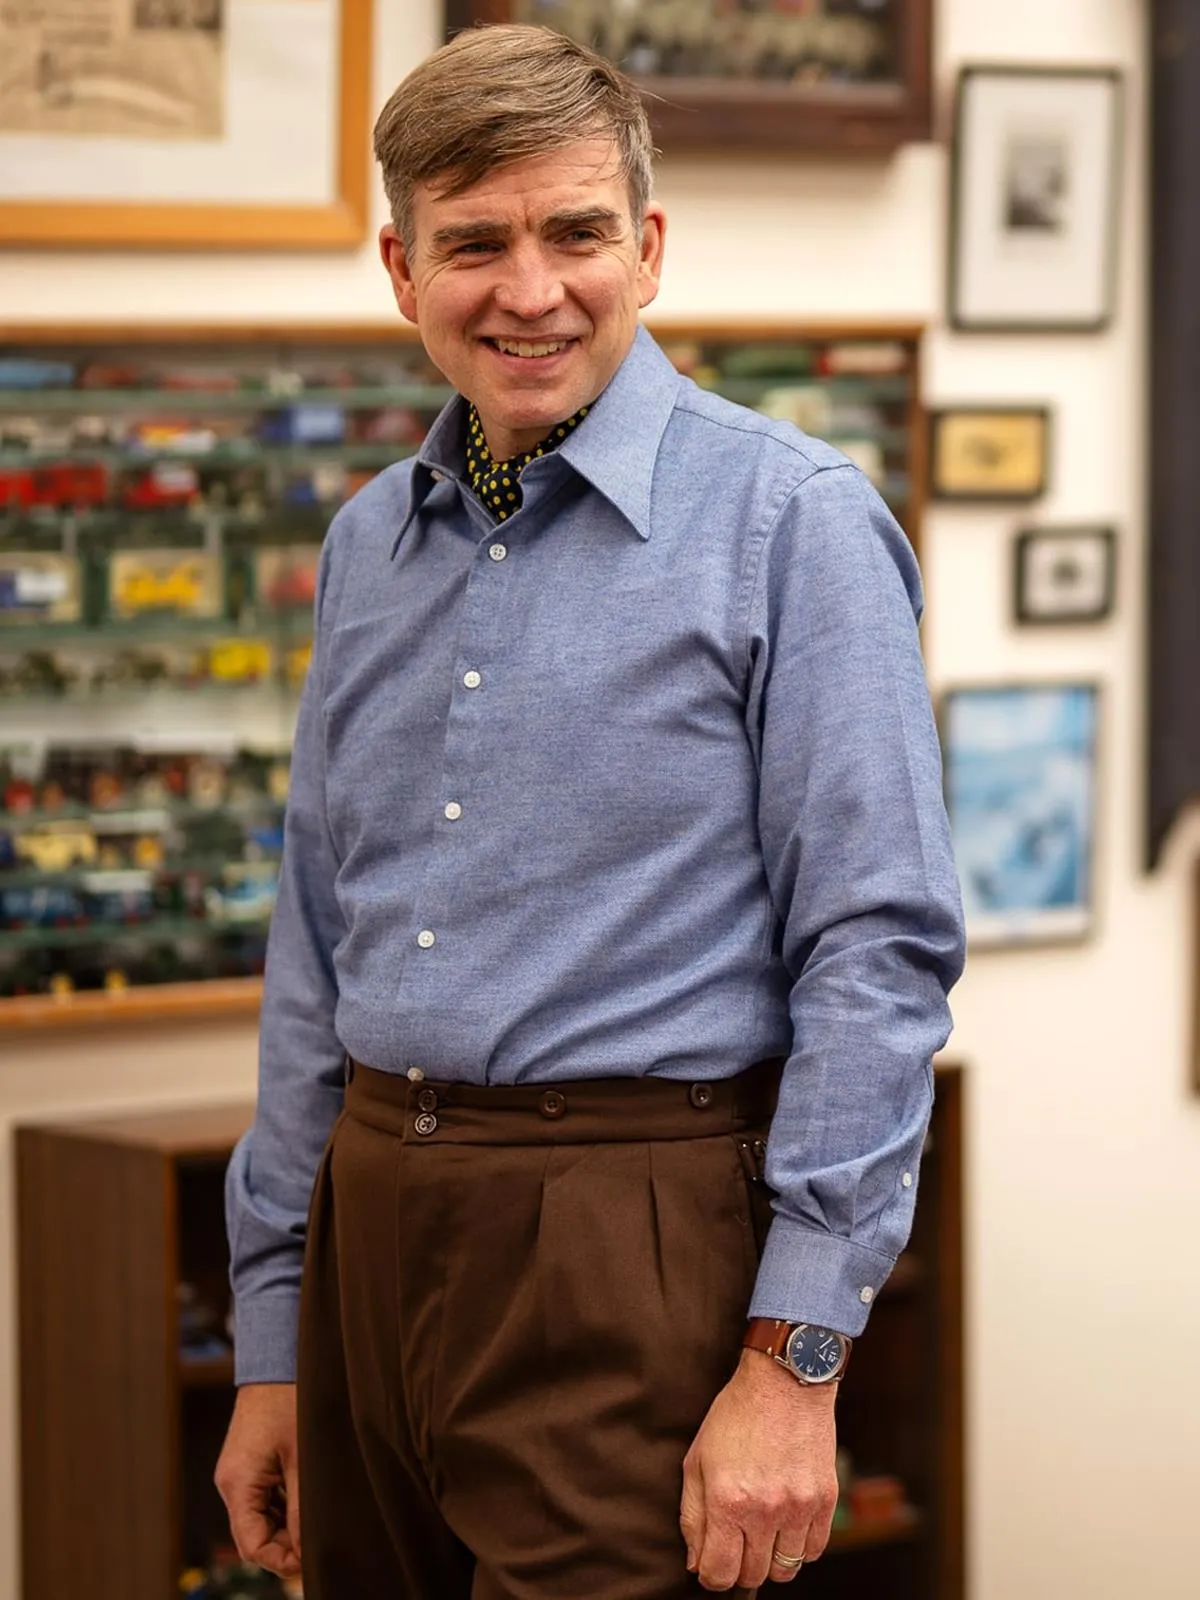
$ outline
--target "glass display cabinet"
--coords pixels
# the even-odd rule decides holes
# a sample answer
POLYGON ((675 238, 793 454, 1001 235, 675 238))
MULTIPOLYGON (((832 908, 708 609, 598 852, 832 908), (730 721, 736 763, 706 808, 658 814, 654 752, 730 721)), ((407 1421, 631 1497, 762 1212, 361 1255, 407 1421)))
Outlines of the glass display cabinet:
MULTIPOLYGON (((290 737, 311 643, 311 608, 319 545, 335 508, 372 474, 413 453, 451 392, 410 331, 402 325, 262 330, 216 329, 0 329, 0 1019, 9 1027, 88 1022, 103 1016, 255 1012, 282 839, 290 737)), ((656 324, 655 331, 677 367, 698 382, 831 441, 864 468, 915 543, 926 459, 917 326, 807 327, 656 324)))
POLYGON ((686 148, 804 148, 825 152, 888 153, 908 141, 931 137, 931 0, 620 0, 446 0, 447 32, 482 23, 516 22, 548 26, 593 47, 620 65, 642 89, 655 136, 667 153, 686 148))

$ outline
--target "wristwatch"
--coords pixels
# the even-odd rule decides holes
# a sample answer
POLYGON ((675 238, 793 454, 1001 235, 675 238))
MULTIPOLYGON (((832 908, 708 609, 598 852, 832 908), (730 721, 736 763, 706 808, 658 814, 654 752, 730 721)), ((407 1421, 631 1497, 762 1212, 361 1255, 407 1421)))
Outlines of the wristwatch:
POLYGON ((853 1341, 838 1331, 819 1325, 761 1318, 750 1320, 742 1347, 763 1352, 785 1367, 798 1382, 807 1385, 825 1385, 836 1381, 844 1374, 853 1341))

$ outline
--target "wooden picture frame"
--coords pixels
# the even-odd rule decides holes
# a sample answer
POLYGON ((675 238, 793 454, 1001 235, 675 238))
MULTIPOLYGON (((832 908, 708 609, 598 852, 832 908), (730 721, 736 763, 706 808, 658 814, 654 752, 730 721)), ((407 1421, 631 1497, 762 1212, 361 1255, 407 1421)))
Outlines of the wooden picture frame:
MULTIPOLYGON (((0 247, 204 248, 274 250, 356 248, 365 237, 369 215, 369 115, 372 0, 312 0, 313 18, 300 43, 289 37, 285 57, 275 60, 268 7, 259 23, 258 50, 230 59, 216 90, 230 102, 220 136, 152 143, 151 138, 63 136, 64 130, 15 132, 0 123, 0 247), (327 115, 304 148, 312 152, 311 170, 293 174, 294 198, 278 202, 266 173, 254 193, 211 192, 230 177, 229 190, 253 180, 238 172, 246 154, 273 151, 276 170, 291 127, 313 129, 313 117, 327 115), (271 102, 265 133, 251 113, 255 101, 271 102), (313 105, 312 83, 319 78, 327 98, 313 105), (45 174, 46 188, 37 190, 38 173, 45 174)), ((224 50, 222 0, 194 0, 220 32, 224 50)))
POLYGON ((1006 683, 949 687, 939 698, 938 720, 943 752, 946 798, 971 948, 993 948, 1085 941, 1095 925, 1098 764, 1101 689, 1094 681, 1006 683))
MULTIPOLYGON (((618 60, 642 88, 656 139, 667 152, 683 149, 797 149, 885 154, 908 142, 932 137, 932 0, 895 0, 895 74, 888 78, 859 81, 789 81, 776 76, 697 76, 639 73, 635 59, 618 60)), ((447 34, 481 23, 542 21, 555 26, 556 0, 445 0, 447 34)), ((830 16, 828 21, 836 26, 869 27, 869 17, 830 16)), ((814 75, 823 70, 819 59, 810 68, 814 75)))
POLYGON ((1099 623, 1111 615, 1115 597, 1116 536, 1114 528, 1102 526, 1028 528, 1020 532, 1013 543, 1013 615, 1019 625, 1043 626, 1099 623))
POLYGON ((1035 500, 1045 493, 1048 484, 1051 417, 1047 406, 973 405, 937 408, 930 414, 930 494, 936 499, 965 502, 1022 502, 1035 500))
POLYGON ((1117 69, 971 65, 961 70, 957 83, 950 173, 949 320, 955 330, 980 332, 1097 332, 1111 321, 1116 291, 1123 133, 1123 76, 1117 69))

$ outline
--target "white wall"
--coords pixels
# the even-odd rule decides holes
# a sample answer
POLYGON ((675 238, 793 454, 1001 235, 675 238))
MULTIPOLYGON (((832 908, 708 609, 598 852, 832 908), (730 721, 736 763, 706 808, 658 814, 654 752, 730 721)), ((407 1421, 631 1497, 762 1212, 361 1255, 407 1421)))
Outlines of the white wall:
MULTIPOLYGON (((1105 336, 1038 340, 950 336, 942 327, 946 152, 937 146, 911 147, 885 168, 806 160, 667 160, 659 184, 672 221, 663 315, 889 316, 928 319, 928 400, 1044 399, 1057 412, 1055 480, 1038 520, 1111 519, 1121 530, 1118 618, 1101 629, 1019 634, 1007 622, 1007 555, 1016 518, 991 511, 931 508, 925 531, 928 657, 934 685, 1046 674, 1096 676, 1106 684, 1100 932, 1088 945, 1068 950, 976 955, 957 994, 954 1054, 969 1063, 968 1365, 971 1600, 1117 1600, 1132 1589, 1158 1600, 1183 1600, 1199 1593, 1192 1534, 1200 1469, 1200 1307, 1194 1220, 1200 1216, 1200 1102, 1186 1091, 1188 859, 1200 842, 1200 826, 1186 825, 1153 880, 1141 876, 1144 379, 1143 289, 1144 25, 1140 0, 940 0, 939 79, 945 97, 963 59, 1118 63, 1129 71, 1131 94, 1120 313, 1105 336)), ((393 314, 382 274, 368 248, 354 256, 310 258, 11 254, 0 259, 0 320, 372 320, 393 314)), ((252 1088, 253 1030, 228 1026, 215 1030, 13 1045, 0 1055, 0 1120, 86 1105, 225 1097, 252 1088)), ((436 40, 435 0, 378 5, 377 102, 436 40)), ((0 1600, 15 1600, 15 1466, 6 1436, 0 1439, 0 1600)), ((0 1416, 13 1413, 12 1301, 7 1282, 0 1285, 0 1416)))

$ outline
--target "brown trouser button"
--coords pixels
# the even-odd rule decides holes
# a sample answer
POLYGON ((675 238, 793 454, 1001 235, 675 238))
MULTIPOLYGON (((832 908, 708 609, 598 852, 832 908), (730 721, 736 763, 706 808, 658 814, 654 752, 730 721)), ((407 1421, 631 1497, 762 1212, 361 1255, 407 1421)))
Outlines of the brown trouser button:
POLYGON ((557 1091, 548 1090, 541 1097, 539 1109, 544 1116, 550 1119, 557 1119, 564 1115, 567 1107, 565 1097, 557 1091))
POLYGON ((423 1113, 415 1119, 414 1127, 416 1132, 422 1136, 431 1135, 436 1129, 438 1125, 436 1116, 428 1113, 423 1113))
POLYGON ((435 1111, 438 1103, 438 1098, 436 1092, 430 1089, 424 1089, 417 1095, 417 1104, 420 1111, 427 1113, 435 1111))
POLYGON ((713 1091, 710 1085, 706 1083, 693 1083, 689 1090, 689 1099, 692 1105, 699 1109, 704 1109, 712 1103, 713 1097, 713 1091))

